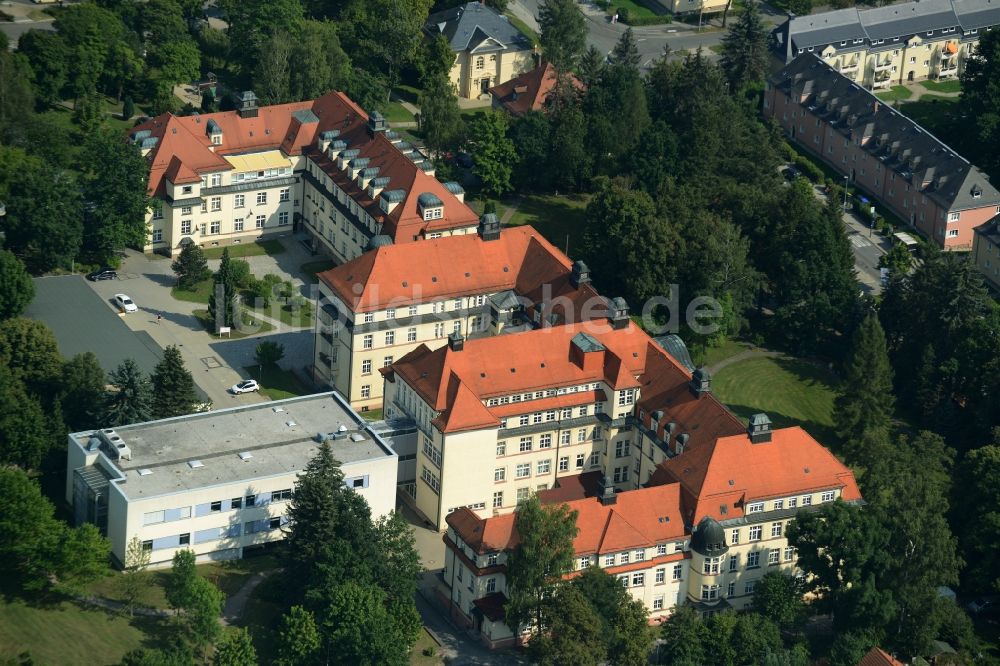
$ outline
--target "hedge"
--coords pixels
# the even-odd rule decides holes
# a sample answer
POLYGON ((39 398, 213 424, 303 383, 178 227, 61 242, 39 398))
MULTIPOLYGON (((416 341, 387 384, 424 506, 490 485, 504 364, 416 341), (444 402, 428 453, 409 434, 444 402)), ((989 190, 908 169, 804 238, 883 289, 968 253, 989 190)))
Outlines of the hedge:
POLYGON ((808 159, 800 155, 794 158, 794 163, 812 182, 822 182, 825 178, 823 171, 808 159))

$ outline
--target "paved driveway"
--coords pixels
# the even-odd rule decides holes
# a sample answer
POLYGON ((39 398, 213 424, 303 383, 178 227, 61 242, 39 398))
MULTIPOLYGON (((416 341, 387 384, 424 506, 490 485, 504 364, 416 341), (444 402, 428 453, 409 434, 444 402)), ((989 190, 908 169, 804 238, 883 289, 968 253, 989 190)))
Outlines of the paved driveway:
MULTIPOLYGON (((89 283, 111 308, 110 300, 115 293, 123 292, 131 296, 139 308, 139 312, 129 314, 122 318, 131 329, 146 332, 162 347, 177 345, 196 382, 208 396, 216 409, 267 400, 257 394, 230 395, 227 389, 244 377, 241 368, 252 364, 253 349, 261 338, 275 337, 286 346, 286 359, 280 364, 287 368, 304 366, 312 356, 310 332, 301 329, 279 328, 272 332, 240 340, 221 339, 208 334, 193 315, 195 309, 204 309, 205 305, 175 300, 169 292, 176 280, 171 269, 171 260, 159 257, 152 258, 137 252, 128 251, 117 280, 89 283)), ((294 271, 310 256, 305 250, 297 251, 291 239, 285 239, 289 250, 274 257, 251 257, 251 266, 255 273, 294 271)), ((217 267, 218 260, 210 262, 210 267, 217 267)))

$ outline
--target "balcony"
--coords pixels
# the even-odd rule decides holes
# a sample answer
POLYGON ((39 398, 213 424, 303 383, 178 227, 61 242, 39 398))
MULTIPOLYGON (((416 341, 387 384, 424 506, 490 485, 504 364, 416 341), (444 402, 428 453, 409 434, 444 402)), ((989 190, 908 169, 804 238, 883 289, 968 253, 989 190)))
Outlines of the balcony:
POLYGON ((873 68, 875 72, 886 72, 890 70, 893 65, 892 61, 885 61, 880 63, 876 60, 873 68))
POLYGON ((854 62, 841 65, 839 69, 840 73, 851 73, 856 72, 859 66, 859 63, 856 59, 854 62))
POLYGON ((885 79, 873 81, 872 88, 874 90, 884 89, 889 88, 891 84, 891 80, 889 78, 885 78, 885 79))

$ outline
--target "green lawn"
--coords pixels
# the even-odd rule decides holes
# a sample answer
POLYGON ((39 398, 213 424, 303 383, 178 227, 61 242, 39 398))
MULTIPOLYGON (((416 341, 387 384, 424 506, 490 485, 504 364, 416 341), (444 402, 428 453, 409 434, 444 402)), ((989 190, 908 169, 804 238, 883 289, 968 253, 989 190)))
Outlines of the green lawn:
POLYGON ((625 8, 631 18, 650 18, 666 14, 666 10, 658 12, 654 10, 642 3, 634 0, 611 0, 609 7, 608 13, 612 14, 625 8))
POLYGON ((525 195, 521 200, 516 211, 508 223, 512 226, 531 224, 558 248, 564 251, 568 248, 570 256, 581 248, 585 217, 585 210, 588 200, 586 195, 555 196, 551 195, 525 195))
POLYGON ((416 104, 422 91, 415 86, 403 84, 398 84, 393 90, 396 96, 405 101, 416 104))
POLYGON ((506 12, 506 16, 511 24, 535 45, 539 45, 539 36, 526 23, 515 16, 510 12, 506 12))
MULTIPOLYGON (((266 322, 259 322, 259 327, 255 330, 246 332, 242 332, 234 328, 229 336, 233 339, 240 339, 267 332, 273 330, 272 326, 266 322)), ((207 309, 198 309, 193 311, 194 316, 213 337, 217 337, 215 331, 215 324, 209 317, 207 309)))
POLYGON ((717 347, 707 347, 700 362, 700 365, 712 366, 724 360, 742 352, 748 349, 748 345, 734 340, 727 339, 723 344, 717 347))
POLYGON ((441 657, 439 656, 440 648, 436 642, 425 629, 422 629, 419 637, 417 641, 411 649, 410 658, 409 662, 411 666, 437 666, 444 663, 441 657), (425 654, 425 650, 431 654, 425 654))
POLYGON ((262 315, 272 318, 278 318, 284 325, 295 327, 311 327, 313 323, 313 310, 311 306, 300 308, 297 312, 293 312, 289 307, 276 301, 272 301, 269 307, 261 311, 262 315))
POLYGON ((961 117, 960 97, 946 97, 938 95, 925 95, 916 101, 903 103, 898 110, 917 123, 960 154, 967 154, 970 143, 975 142, 975 132, 969 132, 968 121, 961 117))
POLYGON ((360 414, 365 420, 370 421, 380 421, 383 417, 383 411, 380 407, 380 409, 369 409, 369 410, 360 412, 360 414))
POLYGON ((198 303, 207 305, 214 285, 214 278, 211 277, 198 283, 193 290, 182 289, 176 286, 171 289, 171 294, 174 299, 182 301, 198 303))
POLYGON ((307 277, 308 281, 313 284, 318 283, 318 274, 334 268, 336 264, 331 260, 317 260, 319 261, 308 262, 299 267, 300 273, 307 277))
POLYGON ((837 381, 831 372, 822 367, 802 361, 765 358, 751 358, 730 365, 720 370, 713 378, 712 389, 716 396, 739 416, 744 419, 757 412, 766 412, 777 428, 799 424, 822 443, 835 449, 836 440, 833 428, 833 405, 837 381))
POLYGON ((913 92, 904 86, 898 85, 894 85, 888 90, 875 93, 880 100, 892 102, 893 101, 909 99, 912 96, 913 92))
POLYGON ((276 366, 264 367, 262 375, 260 366, 254 365, 245 367, 244 371, 251 377, 259 381, 261 388, 260 393, 273 400, 279 400, 308 394, 314 392, 302 384, 292 372, 276 366))
POLYGON ((382 112, 386 120, 391 123, 400 122, 415 122, 415 117, 410 111, 397 102, 388 102, 385 106, 382 112))
MULTIPOLYGON (((476 199, 466 199, 465 203, 470 208, 478 215, 480 216, 484 213, 486 200, 476 199)), ((497 201, 493 201, 496 207, 496 214, 501 220, 508 209, 508 206, 503 203, 497 201)))
POLYGON ((35 664, 116 664, 126 652, 145 645, 159 642, 156 636, 162 622, 148 618, 129 618, 103 610, 93 610, 68 601, 58 600, 43 605, 28 605, 19 600, 0 602, 0 660, 11 659, 28 650, 35 664))
POLYGON ((947 93, 952 93, 961 92, 961 82, 955 78, 951 80, 935 81, 923 81, 922 85, 929 90, 936 92, 947 93))
POLYGON ((203 252, 206 259, 218 259, 222 257, 224 250, 228 248, 230 257, 234 258, 251 256, 270 255, 276 255, 285 252, 284 246, 278 240, 263 240, 255 242, 244 244, 231 245, 226 248, 220 247, 205 248, 203 252))

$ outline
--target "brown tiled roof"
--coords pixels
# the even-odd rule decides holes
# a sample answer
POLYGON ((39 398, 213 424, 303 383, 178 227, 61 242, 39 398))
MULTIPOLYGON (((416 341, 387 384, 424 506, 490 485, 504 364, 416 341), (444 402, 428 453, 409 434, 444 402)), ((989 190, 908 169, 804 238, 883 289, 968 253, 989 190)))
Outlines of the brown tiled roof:
POLYGON ((539 500, 542 504, 548 504, 571 501, 598 496, 599 487, 603 474, 600 470, 575 475, 558 477, 555 482, 554 487, 546 490, 538 491, 537 495, 539 500))
POLYGON ((878 647, 874 647, 868 652, 864 656, 857 666, 905 666, 902 661, 897 660, 878 647))
MULTIPOLYGON (((556 85, 557 81, 555 68, 549 63, 545 63, 489 90, 490 94, 512 115, 522 115, 531 109, 540 111, 544 109, 549 95, 556 85)), ((574 75, 569 75, 571 85, 579 89, 584 89, 582 84, 574 75)))

